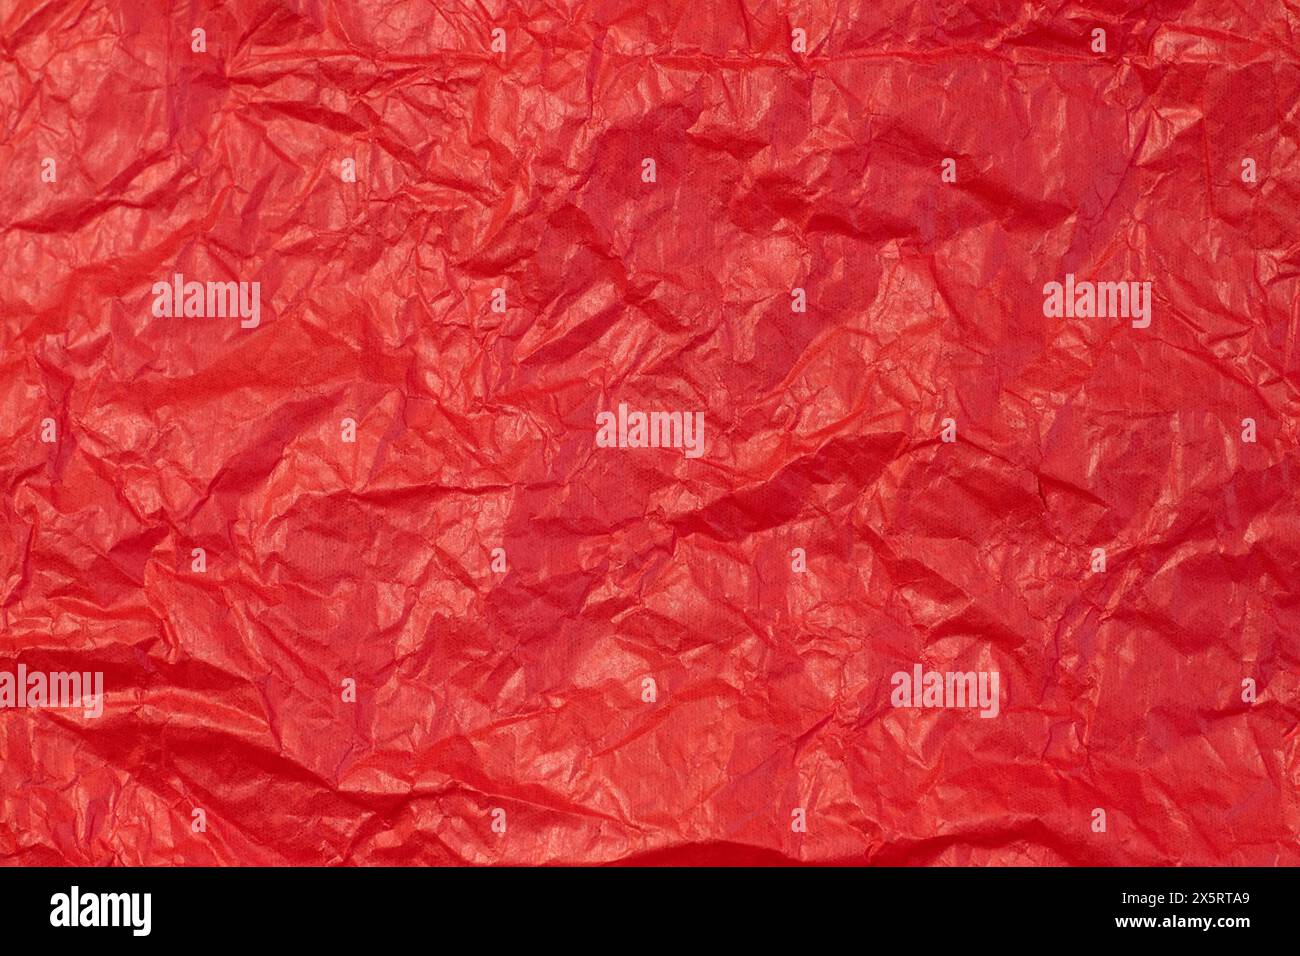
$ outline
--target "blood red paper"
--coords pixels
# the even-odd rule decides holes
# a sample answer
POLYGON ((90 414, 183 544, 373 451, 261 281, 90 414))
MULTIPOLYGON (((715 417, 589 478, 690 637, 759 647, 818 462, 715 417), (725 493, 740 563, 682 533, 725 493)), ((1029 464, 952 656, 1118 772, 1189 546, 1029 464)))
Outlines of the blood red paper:
POLYGON ((0 709, 0 857, 6 864, 1300 864, 1298 735, 1300 306, 1300 19, 1289 4, 1191 2, 447 3, 414 0, 61 4, 8 0, 0 25, 0 671, 103 674, 103 715, 39 704, 0 709), (704 447, 603 447, 599 413, 702 414, 704 447), (998 673, 999 708, 896 706, 897 676, 998 673), (1054 314, 1047 286, 1148 285, 1150 316, 1054 314), (186 282, 259 284, 259 315, 185 315, 186 282))

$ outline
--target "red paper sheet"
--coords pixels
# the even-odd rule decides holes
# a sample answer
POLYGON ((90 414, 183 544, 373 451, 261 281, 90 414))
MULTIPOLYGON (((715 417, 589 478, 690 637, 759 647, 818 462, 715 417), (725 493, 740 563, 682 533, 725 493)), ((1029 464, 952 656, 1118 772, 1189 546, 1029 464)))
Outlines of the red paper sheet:
POLYGON ((0 853, 6 864, 448 864, 453 863, 1298 864, 1299 517, 1297 511, 1300 15, 1290 3, 1156 2, 433 3, 428 0, 9 3, 0 12, 0 853))

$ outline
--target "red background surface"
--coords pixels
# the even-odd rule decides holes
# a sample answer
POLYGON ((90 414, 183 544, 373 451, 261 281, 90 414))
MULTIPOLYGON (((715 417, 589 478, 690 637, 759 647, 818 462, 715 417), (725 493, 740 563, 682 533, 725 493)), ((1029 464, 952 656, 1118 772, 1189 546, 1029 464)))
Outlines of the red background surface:
POLYGON ((0 860, 20 864, 788 862, 1097 864, 1300 863, 1297 734, 1300 532, 1297 504, 1300 14, 1285 2, 815 3, 44 2, 15 0, 0 15, 0 666, 104 671, 106 715, 0 710, 0 860), (618 404, 706 412, 706 455, 595 449, 594 412, 618 404), (890 707, 890 674, 914 665, 1002 673, 1001 716, 890 707), (262 282, 262 322, 152 318, 150 286, 174 274, 262 282), (1065 277, 1152 281, 1154 322, 1043 318, 1041 288, 1065 277), (1108 572, 1089 574, 1092 548, 1107 548, 1108 572), (958 421, 958 443, 937 441, 942 418, 958 421), (808 30, 809 53, 790 52, 793 26, 808 30), (339 442, 341 418, 357 419, 357 444, 339 442), (44 156, 58 159, 58 183, 39 182, 44 156), (57 445, 38 441, 44 417, 59 422, 57 445), (942 158, 957 158, 958 183, 940 183, 942 158), (1257 419, 1258 443, 1240 442, 1241 418, 1257 419), (807 808, 808 833, 790 831, 791 808, 807 808), (487 48, 496 25, 508 30, 505 56, 487 48), (1241 158, 1258 161, 1259 182, 1240 182, 1241 158), (493 575, 487 555, 501 545, 510 570, 493 575), (808 313, 789 311, 794 286, 807 288, 808 313), (807 549, 808 573, 790 573, 793 547, 807 549), (490 832, 491 808, 507 810, 508 833, 490 832), (490 312, 492 288, 507 289, 508 313, 490 312), (209 571, 190 572, 189 549, 202 546, 209 571), (1104 56, 1088 50, 1095 26, 1109 35, 1104 56), (207 30, 207 53, 190 51, 192 27, 207 30), (357 159, 358 183, 339 181, 345 157, 357 159), (1091 832, 1092 808, 1107 809, 1108 832, 1091 832), (1242 678, 1258 681, 1258 702, 1241 702, 1242 678), (645 156, 657 159, 657 183, 640 182, 645 156), (208 832, 191 832, 192 808, 206 809, 208 832))

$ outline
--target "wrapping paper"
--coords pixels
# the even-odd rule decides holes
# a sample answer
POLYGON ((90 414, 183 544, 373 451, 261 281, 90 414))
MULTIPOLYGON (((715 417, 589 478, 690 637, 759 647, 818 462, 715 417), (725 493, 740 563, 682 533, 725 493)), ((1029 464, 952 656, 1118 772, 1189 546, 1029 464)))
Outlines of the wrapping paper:
POLYGON ((0 11, 0 666, 15 682, 0 720, 0 857, 6 864, 1298 864, 1297 735, 1300 533, 1297 503, 1300 13, 1292 3, 1172 2, 570 2, 8 0, 0 11), (999 675, 995 707, 922 699, 930 674, 999 675), (102 675, 101 710, 54 705, 55 674, 102 675), (636 447, 639 412, 658 411, 666 447, 636 447))

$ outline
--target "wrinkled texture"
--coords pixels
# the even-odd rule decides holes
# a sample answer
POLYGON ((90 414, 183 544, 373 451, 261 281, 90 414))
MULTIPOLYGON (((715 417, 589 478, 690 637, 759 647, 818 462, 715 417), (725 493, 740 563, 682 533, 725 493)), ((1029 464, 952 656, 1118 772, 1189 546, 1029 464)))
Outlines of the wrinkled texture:
POLYGON ((105 715, 0 710, 0 859, 13 864, 781 863, 1300 864, 1297 731, 1300 535, 1297 497, 1300 13, 1294 3, 1172 2, 541 3, 305 0, 7 2, 0 9, 0 666, 104 671, 105 715), (618 406, 704 411, 707 453, 596 448, 595 413, 618 406), (891 707, 891 674, 913 667, 1001 672, 1001 715, 891 707), (154 281, 185 277, 261 282, 262 323, 152 316, 154 281), (1043 317, 1043 285, 1065 278, 1152 281, 1153 322, 1043 317), (808 53, 791 52, 793 28, 807 29, 808 53), (1107 53, 1088 49, 1094 27, 1107 30, 1107 53), (506 29, 507 52, 490 51, 492 27, 506 29), (41 182, 42 158, 57 159, 57 182, 41 182), (1258 182, 1241 181, 1242 158, 1257 160, 1258 182))

